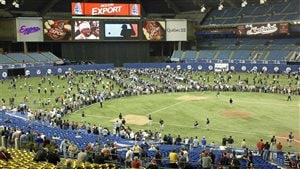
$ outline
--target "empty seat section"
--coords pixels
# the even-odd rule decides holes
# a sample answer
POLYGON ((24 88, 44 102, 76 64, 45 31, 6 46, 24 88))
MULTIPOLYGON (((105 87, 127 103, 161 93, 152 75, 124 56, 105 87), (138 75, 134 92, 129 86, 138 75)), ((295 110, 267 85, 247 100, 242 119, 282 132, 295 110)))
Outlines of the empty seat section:
POLYGON ((24 63, 22 62, 27 63, 34 62, 34 60, 25 54, 21 53, 10 53, 6 55, 13 59, 17 61, 19 63, 24 63))
POLYGON ((299 11, 299 2, 297 0, 293 1, 290 1, 282 3, 272 4, 268 4, 256 6, 251 6, 249 5, 243 8, 227 8, 223 10, 219 11, 220 10, 215 9, 210 13, 208 15, 203 23, 203 25, 215 24, 225 24, 248 23, 256 23, 272 21, 277 21, 284 20, 282 21, 296 20, 300 18, 299 11))
POLYGON ((36 60, 34 61, 41 62, 45 62, 49 61, 49 59, 43 55, 39 53, 28 53, 28 55, 32 58, 36 60))
POLYGON ((60 59, 50 52, 42 52, 42 56, 43 55, 52 61, 56 61, 60 60, 60 59))
POLYGON ((265 6, 260 6, 256 7, 256 9, 254 13, 252 14, 256 15, 256 16, 265 14, 269 12, 272 7, 271 5, 263 5, 265 6))
POLYGON ((220 50, 218 59, 224 60, 228 60, 229 59, 230 51, 221 51, 220 50))
POLYGON ((238 22, 239 23, 251 23, 251 21, 252 21, 254 17, 245 17, 241 18, 238 22))
POLYGON ((284 5, 280 4, 275 4, 274 6, 273 4, 272 12, 277 13, 278 14, 282 12, 282 10, 286 7, 284 5))
POLYGON ((195 60, 197 55, 197 51, 189 50, 185 52, 185 56, 184 59, 187 60, 195 60))
POLYGON ((239 20, 236 18, 229 18, 231 19, 226 19, 224 22, 224 24, 234 24, 239 20))
POLYGON ((269 21, 280 21, 284 19, 285 15, 275 15, 270 17, 266 20, 269 21))
POLYGON ((242 8, 242 11, 239 13, 242 14, 249 16, 252 15, 256 7, 248 7, 246 8, 242 8))
POLYGON ((216 52, 217 51, 209 50, 200 50, 200 53, 199 58, 202 59, 213 59, 216 52))
POLYGON ((285 60, 285 56, 287 56, 289 52, 289 51, 276 50, 272 50, 271 52, 270 50, 269 58, 268 56, 267 60, 285 60))
POLYGON ((251 21, 255 23, 256 22, 264 22, 270 17, 268 16, 258 16, 256 17, 251 21))
POLYGON ((0 64, 7 64, 14 63, 17 62, 13 60, 4 55, 0 54, 0 64))
POLYGON ((248 60, 246 59, 251 58, 252 54, 251 53, 252 51, 245 50, 241 50, 239 51, 235 51, 231 59, 248 60))
POLYGON ((299 20, 300 19, 300 15, 298 14, 289 14, 291 15, 286 15, 284 18, 284 20, 288 21, 291 20, 299 20))
POLYGON ((177 50, 176 50, 174 51, 173 52, 173 53, 171 57, 171 61, 179 61, 182 55, 182 52, 177 50))
POLYGON ((241 9, 239 8, 232 8, 234 9, 229 9, 225 10, 224 17, 234 17, 238 15, 240 13, 241 9))
POLYGON ((284 13, 292 13, 297 12, 297 11, 299 8, 299 3, 298 5, 299 2, 294 3, 293 1, 292 3, 288 3, 290 4, 286 7, 288 8, 285 8, 285 10, 281 12, 284 13))

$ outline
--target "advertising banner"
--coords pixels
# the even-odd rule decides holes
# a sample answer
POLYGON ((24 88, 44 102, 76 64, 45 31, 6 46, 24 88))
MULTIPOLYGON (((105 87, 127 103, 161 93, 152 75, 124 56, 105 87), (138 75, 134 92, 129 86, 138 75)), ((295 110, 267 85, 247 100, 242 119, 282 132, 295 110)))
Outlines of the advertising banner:
POLYGON ((28 18, 24 17, 20 17, 16 19, 16 27, 17 41, 20 42, 39 42, 43 41, 43 23, 42 18, 36 17, 32 17, 28 18))
POLYGON ((141 7, 140 9, 140 4, 133 4, 113 3, 87 3, 73 2, 72 5, 72 15, 76 15, 93 16, 140 16, 141 12, 140 13, 141 7))
POLYGON ((166 39, 165 31, 166 27, 166 22, 164 21, 153 21, 147 20, 143 22, 143 35, 145 40, 156 41, 161 41, 166 39))
POLYGON ((100 32, 100 21, 98 20, 93 20, 89 21, 83 20, 79 20, 81 21, 74 21, 74 27, 73 25, 74 31, 74 39, 77 40, 99 40, 100 38, 101 33, 100 32))
POLYGON ((277 34, 285 34, 289 33, 289 24, 287 23, 270 23, 266 24, 262 24, 252 25, 253 24, 246 25, 242 25, 237 27, 237 31, 236 34, 239 35, 247 35, 251 36, 260 35, 277 34))
POLYGON ((215 62, 214 67, 215 72, 225 72, 229 70, 229 64, 227 63, 216 63, 215 62))
POLYGON ((52 40, 56 41, 61 40, 71 40, 71 21, 69 20, 44 20, 44 40, 52 40))
POLYGON ((167 19, 166 22, 166 40, 169 41, 187 41, 187 20, 183 19, 167 19))

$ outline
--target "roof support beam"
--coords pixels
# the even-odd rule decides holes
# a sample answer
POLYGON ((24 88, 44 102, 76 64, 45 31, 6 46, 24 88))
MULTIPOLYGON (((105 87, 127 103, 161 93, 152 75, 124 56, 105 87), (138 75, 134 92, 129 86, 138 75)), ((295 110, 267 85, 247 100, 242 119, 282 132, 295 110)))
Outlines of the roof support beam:
POLYGON ((146 13, 145 8, 144 8, 141 0, 136 0, 136 3, 140 4, 141 10, 141 16, 146 16, 146 13))
POLYGON ((45 16, 49 10, 53 8, 59 1, 60 0, 53 0, 49 1, 49 2, 40 12, 40 14, 41 16, 45 16))
MULTIPOLYGON (((229 5, 231 7, 237 8, 238 7, 236 3, 233 2, 233 0, 226 0, 226 1, 229 5)), ((225 2, 225 1, 224 0, 224 2, 225 2)))
POLYGON ((170 0, 163 0, 167 3, 168 7, 169 7, 173 9, 176 14, 180 13, 180 11, 176 4, 174 3, 170 0))

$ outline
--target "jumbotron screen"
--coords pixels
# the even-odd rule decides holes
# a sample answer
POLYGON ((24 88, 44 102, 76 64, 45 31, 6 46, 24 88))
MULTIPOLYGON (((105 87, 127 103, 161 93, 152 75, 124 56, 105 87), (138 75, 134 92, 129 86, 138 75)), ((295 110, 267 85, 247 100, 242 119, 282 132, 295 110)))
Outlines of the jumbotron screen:
POLYGON ((122 23, 105 23, 104 26, 104 35, 106 39, 112 39, 137 40, 139 37, 139 24, 137 23, 128 23, 124 22, 122 23))
POLYGON ((73 39, 76 40, 99 40, 101 35, 100 26, 100 21, 98 20, 77 20, 75 21, 74 22, 74 27, 73 25, 74 30, 74 34, 73 39))

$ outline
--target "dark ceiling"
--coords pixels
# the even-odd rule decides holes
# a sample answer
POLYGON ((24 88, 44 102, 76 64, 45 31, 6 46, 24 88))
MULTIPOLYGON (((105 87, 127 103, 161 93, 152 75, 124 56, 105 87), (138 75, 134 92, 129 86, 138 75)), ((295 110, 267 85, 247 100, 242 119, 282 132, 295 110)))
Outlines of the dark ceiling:
MULTIPOLYGON (((142 3, 142 8, 143 16, 147 16, 153 14, 160 14, 163 16, 169 16, 177 14, 182 12, 200 10, 201 4, 205 4, 206 8, 216 8, 220 2, 220 0, 100 0, 63 0, 18 0, 20 3, 20 8, 13 7, 12 2, 15 0, 6 0, 6 5, 0 5, 0 17, 7 17, 30 16, 43 16, 51 14, 59 16, 59 15, 70 16, 71 6, 71 2, 98 2, 121 3, 142 3)), ((221 0, 225 2, 223 2, 224 8, 229 7, 240 7, 242 0, 221 0)), ((248 0, 248 5, 252 5, 259 4, 260 0, 248 0)), ((268 3, 273 3, 283 1, 290 1, 288 0, 268 0, 267 4, 268 3)))

